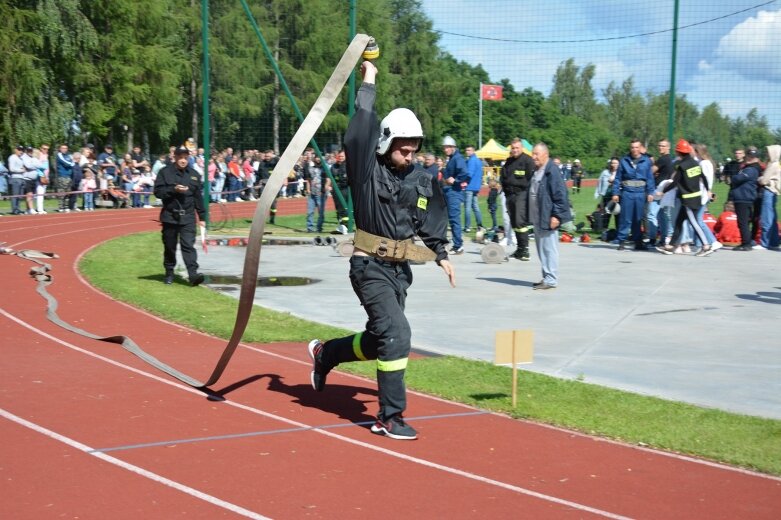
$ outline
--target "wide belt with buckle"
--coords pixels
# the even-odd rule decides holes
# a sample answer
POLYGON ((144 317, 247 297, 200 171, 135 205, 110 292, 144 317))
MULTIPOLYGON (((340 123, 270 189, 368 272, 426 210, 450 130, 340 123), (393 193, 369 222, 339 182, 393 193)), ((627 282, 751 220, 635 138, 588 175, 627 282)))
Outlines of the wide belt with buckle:
POLYGON ((624 180, 626 181, 622 181, 622 185, 626 187, 645 187, 646 185, 646 181, 642 180, 624 180))
POLYGON ((380 236, 374 235, 357 228, 353 240, 355 248, 373 256, 379 258, 389 261, 403 261, 407 260, 418 261, 432 261, 436 259, 436 254, 426 247, 415 245, 412 239, 401 240, 399 241, 380 236))

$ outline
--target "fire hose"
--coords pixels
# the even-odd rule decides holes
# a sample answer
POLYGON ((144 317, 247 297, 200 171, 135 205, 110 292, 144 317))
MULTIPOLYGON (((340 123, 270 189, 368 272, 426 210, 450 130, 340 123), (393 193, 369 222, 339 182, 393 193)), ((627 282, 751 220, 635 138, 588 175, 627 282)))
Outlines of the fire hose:
POLYGON ((57 254, 26 250, 14 251, 10 249, 0 249, 0 253, 16 255, 39 265, 31 270, 31 275, 38 281, 37 290, 47 301, 47 318, 58 325, 73 332, 95 340, 119 344, 126 350, 158 369, 195 388, 205 389, 219 380, 241 340, 253 309, 265 222, 272 204, 287 176, 323 121, 359 60, 365 52, 375 52, 376 47, 366 48, 374 40, 362 33, 354 37, 316 101, 285 150, 267 183, 255 210, 247 244, 237 315, 231 336, 210 376, 203 382, 185 374, 161 361, 139 347, 131 338, 122 335, 112 336, 99 336, 74 326, 62 320, 57 314, 57 301, 45 288, 52 283, 51 266, 37 258, 57 258, 57 254))

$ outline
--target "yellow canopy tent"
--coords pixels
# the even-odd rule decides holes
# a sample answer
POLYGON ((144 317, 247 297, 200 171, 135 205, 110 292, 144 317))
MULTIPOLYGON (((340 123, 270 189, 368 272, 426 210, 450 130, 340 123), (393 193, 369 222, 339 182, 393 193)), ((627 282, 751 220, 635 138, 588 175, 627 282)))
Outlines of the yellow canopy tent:
POLYGON ((506 159, 509 154, 509 150, 496 142, 494 139, 490 139, 484 146, 474 153, 481 159, 488 159, 497 161, 506 159))

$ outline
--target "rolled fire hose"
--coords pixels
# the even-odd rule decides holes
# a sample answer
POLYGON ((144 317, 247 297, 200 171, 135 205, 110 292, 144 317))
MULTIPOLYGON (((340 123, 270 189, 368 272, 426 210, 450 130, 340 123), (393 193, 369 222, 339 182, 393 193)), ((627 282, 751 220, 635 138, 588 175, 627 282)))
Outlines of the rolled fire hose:
POLYGON ((98 336, 63 321, 57 314, 57 301, 45 289, 51 283, 50 266, 35 258, 56 258, 55 254, 30 251, 19 251, 3 250, 4 254, 15 254, 40 265, 30 271, 38 282, 37 291, 48 301, 47 316, 49 320, 73 332, 96 340, 120 344, 124 348, 156 368, 195 388, 205 389, 217 382, 223 373, 241 340, 252 312, 260 262, 261 244, 266 220, 270 207, 286 178, 321 124, 344 86, 349 76, 369 44, 371 38, 364 34, 357 34, 348 47, 318 98, 282 155, 263 191, 254 214, 247 245, 237 315, 232 334, 210 377, 204 382, 186 375, 144 351, 127 336, 98 336))

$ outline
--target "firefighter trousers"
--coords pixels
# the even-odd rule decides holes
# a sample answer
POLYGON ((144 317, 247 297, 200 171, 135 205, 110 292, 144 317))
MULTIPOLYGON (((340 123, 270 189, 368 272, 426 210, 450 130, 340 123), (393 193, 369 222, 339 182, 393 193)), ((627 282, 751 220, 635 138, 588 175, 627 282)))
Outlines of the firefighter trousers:
POLYGON ((528 194, 527 190, 519 190, 511 194, 506 195, 507 208, 513 230, 515 232, 517 247, 523 251, 528 251, 529 243, 528 234, 528 230, 522 231, 529 223, 527 204, 528 194))
POLYGON ((394 415, 402 413, 406 408, 406 393, 404 377, 411 345, 411 330, 404 313, 407 290, 412 282, 412 273, 408 262, 391 262, 372 257, 355 255, 350 258, 350 278, 353 288, 368 316, 366 330, 357 334, 328 341, 324 344, 322 362, 329 370, 343 362, 362 360, 376 360, 379 400, 378 419, 385 421, 394 415))

